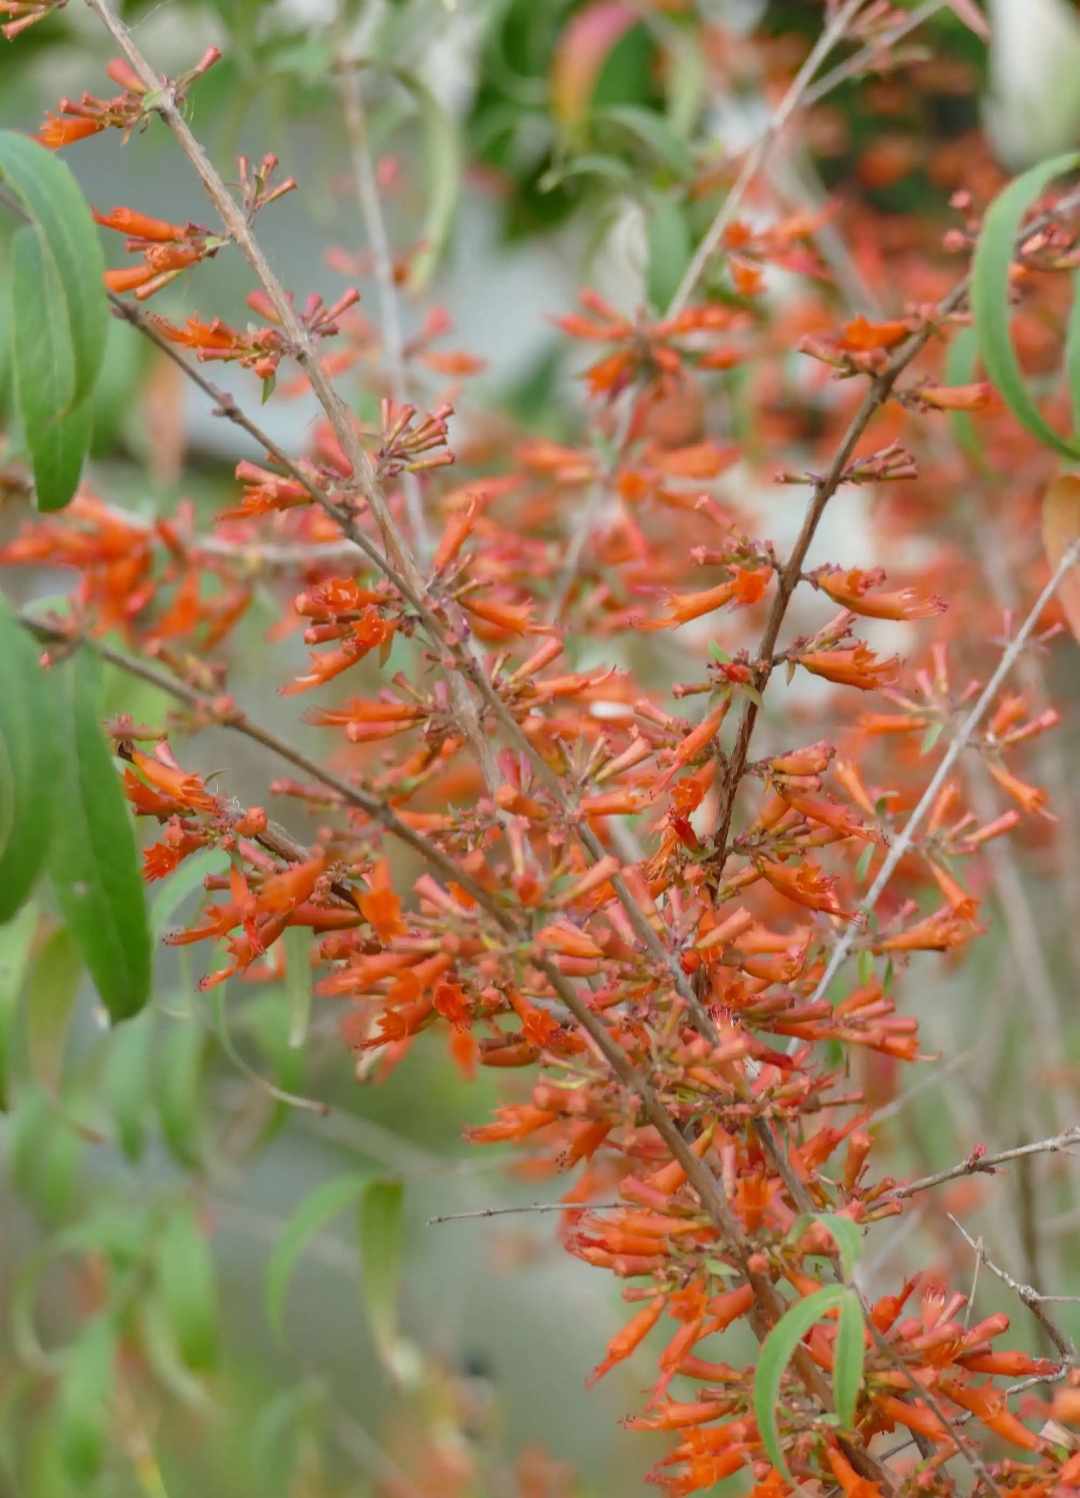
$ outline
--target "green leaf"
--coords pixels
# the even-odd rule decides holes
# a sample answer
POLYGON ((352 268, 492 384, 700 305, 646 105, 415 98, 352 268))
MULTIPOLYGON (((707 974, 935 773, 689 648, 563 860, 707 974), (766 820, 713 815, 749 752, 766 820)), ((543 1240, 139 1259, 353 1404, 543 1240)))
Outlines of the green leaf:
POLYGON ((286 962, 285 986, 288 999, 289 1017, 288 1046, 295 1051, 306 1043, 311 1003, 311 940, 309 931, 302 927, 287 927, 282 937, 286 962))
POLYGON ((109 1407, 115 1376, 117 1335, 109 1316, 98 1316, 83 1328, 68 1354, 59 1396, 59 1437, 64 1464, 73 1480, 82 1486, 91 1483, 100 1471, 104 1457, 110 1419, 109 1407))
POLYGON ((92 426, 92 406, 88 401, 45 428, 27 432, 27 439, 33 461, 35 500, 39 512, 50 512, 63 509, 75 495, 91 440, 92 426))
POLYGON ((363 1293, 377 1349, 384 1361, 391 1362, 397 1342, 397 1300, 401 1274, 403 1227, 402 1216, 404 1188, 401 1182, 375 1181, 365 1190, 360 1221, 360 1241, 363 1270, 363 1293))
POLYGON ((633 172, 629 165, 620 158, 596 153, 584 153, 549 169, 538 180, 537 187, 540 192, 545 193, 555 190, 568 180, 578 177, 592 175, 601 177, 621 187, 629 187, 633 182, 633 172))
POLYGON ((780 1441, 778 1415, 783 1374, 803 1338, 822 1317, 842 1304, 846 1291, 841 1285, 823 1288, 796 1302, 772 1329, 761 1347, 754 1381, 753 1404, 763 1445, 773 1465, 794 1485, 794 1481, 785 1461, 780 1441))
POLYGON ((267 1315, 278 1338, 284 1338, 283 1317, 286 1294, 292 1274, 308 1241, 321 1229, 348 1206, 363 1196, 370 1184, 370 1176, 362 1174, 334 1178, 316 1189, 301 1205, 288 1221, 276 1243, 267 1268, 265 1287, 267 1315))
POLYGON ((692 249, 691 235, 682 204, 666 197, 651 204, 647 216, 648 271, 647 276, 647 292, 650 304, 661 313, 670 305, 691 257, 692 249))
POLYGON ((159 1249, 158 1276, 163 1300, 183 1361, 193 1371, 209 1371, 217 1361, 218 1313, 215 1273, 206 1237, 200 1227, 193 1203, 184 1202, 171 1213, 164 1227, 159 1249))
POLYGON ((857 965, 857 971, 859 982, 865 986, 871 982, 874 974, 874 953, 868 949, 864 949, 859 955, 857 965))
POLYGON ((685 180, 693 176, 694 164, 688 148, 662 116, 644 107, 628 104, 611 106, 596 113, 593 118, 597 123, 614 125, 631 136, 648 154, 680 180, 685 180))
POLYGON ((66 300, 56 262, 34 227, 26 224, 13 235, 11 273, 12 319, 12 342, 18 411, 29 441, 42 434, 74 405, 75 367, 66 300))
POLYGON ((855 874, 856 881, 861 884, 866 882, 873 853, 874 844, 868 841, 857 863, 855 874))
POLYGON ((12 918, 27 898, 44 862, 52 820, 53 760, 55 737, 52 684, 38 664, 36 648, 4 597, 0 594, 0 925, 12 918))
POLYGON ((863 1384, 864 1350, 864 1326, 862 1306, 857 1290, 848 1288, 841 1302, 837 1335, 834 1347, 833 1389, 837 1414, 844 1428, 851 1429, 855 1424, 858 1400, 863 1384))
POLYGON ((229 868, 229 855, 221 848, 210 848, 188 855, 166 880, 151 904, 149 916, 150 930, 155 941, 159 940, 169 928, 178 909, 196 891, 204 892, 204 881, 207 875, 224 874, 229 868))
POLYGON ((426 186, 428 203, 420 237, 422 247, 412 258, 409 281, 412 291, 420 292, 427 286, 438 265, 450 235, 464 176, 464 158, 459 126, 423 81, 409 70, 386 66, 380 63, 379 70, 396 78, 411 94, 417 106, 423 131, 426 186))
POLYGON ((921 758, 931 752, 940 738, 945 728, 945 722, 941 721, 930 725, 922 739, 919 752, 921 758))
POLYGON ((1063 438, 1043 417, 1026 387, 1011 337, 1009 298, 1009 273, 1021 224, 1028 209, 1056 177, 1080 167, 1080 152, 1071 152, 1037 165, 1013 180, 994 200, 986 214, 973 259, 971 305, 979 351, 988 376, 1015 418, 1042 443, 1067 458, 1080 458, 1080 443, 1063 438))
POLYGON ((138 1321, 140 1342, 150 1367, 164 1389, 189 1409, 205 1411, 210 1401, 204 1384, 193 1375, 181 1359, 170 1319, 159 1292, 142 1296, 138 1308, 138 1321))
POLYGON ((9 1106, 11 1056, 14 1022, 24 978, 29 964, 32 943, 37 931, 40 913, 36 904, 30 903, 23 907, 14 920, 0 929, 0 1111, 6 1112, 9 1106))
POLYGON ((59 1090, 67 1034, 81 982, 84 963, 78 947, 67 927, 59 927, 51 936, 37 957, 30 979, 27 997, 25 1020, 31 1074, 53 1102, 59 1101, 59 1090))
POLYGON ((842 1273, 845 1283, 850 1283, 863 1248, 863 1235, 856 1223, 847 1217, 832 1213, 802 1214, 791 1230, 790 1236, 798 1238, 810 1222, 817 1222, 826 1229, 836 1244, 840 1254, 842 1273))
POLYGON ((58 738, 62 763, 55 790, 56 821, 48 861, 50 875, 63 914, 81 948, 97 990, 114 1024, 139 1013, 150 993, 151 946, 137 851, 127 805, 99 722, 100 670, 96 659, 85 650, 58 670, 61 726, 58 738))
MULTIPOLYGON (((949 345, 946 362, 946 384, 951 387, 967 385, 973 381, 978 360, 978 340, 974 327, 965 327, 958 332, 949 345)), ((962 411, 951 411, 949 415, 949 422, 959 447, 978 469, 984 466, 983 447, 970 414, 962 411)))
POLYGON ((154 1072, 156 1105, 166 1146, 179 1164, 190 1168, 198 1168, 202 1162, 203 1144, 199 1094, 206 1041, 205 1033, 194 1017, 170 1023, 158 1048, 154 1072))
POLYGON ((0 177, 31 219, 42 244, 48 250, 58 273, 67 307, 70 347, 74 362, 74 386, 70 405, 81 405, 93 389, 104 355, 109 319, 108 303, 104 286, 105 261, 97 229, 85 198, 65 161, 30 137, 10 131, 0 131, 0 177))
POLYGON ((116 1126, 118 1142, 127 1159, 134 1161, 141 1156, 145 1140, 145 1116, 150 1098, 153 1021, 152 1011, 146 1008, 141 1014, 113 1031, 109 1038, 105 1071, 104 1086, 116 1126))

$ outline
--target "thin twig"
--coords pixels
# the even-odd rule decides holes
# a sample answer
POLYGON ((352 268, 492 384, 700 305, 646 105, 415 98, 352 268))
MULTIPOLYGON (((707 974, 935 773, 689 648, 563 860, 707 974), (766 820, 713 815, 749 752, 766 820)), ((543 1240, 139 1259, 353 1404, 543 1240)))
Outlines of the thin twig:
POLYGON ((994 1154, 973 1154, 957 1165, 890 1190, 887 1194, 889 1199, 902 1199, 955 1179, 979 1173, 994 1173, 996 1167, 1016 1159, 1048 1153, 1067 1153, 1072 1145, 1080 1144, 1080 1126, 1075 1126, 1054 1137, 1020 1146, 994 1154))
MULTIPOLYGON (((399 404, 407 404, 409 392, 402 327, 391 248, 370 148, 366 114, 358 71, 354 62, 347 58, 342 14, 339 6, 334 25, 344 119, 355 185, 369 244, 379 300, 383 355, 392 394, 399 404)), ((419 481, 414 473, 404 472, 402 480, 413 544, 421 560, 427 562, 432 550, 419 481)))
POLYGON ((1077 1351, 1073 1340, 1060 1330, 1043 1309, 1043 1303, 1051 1299, 1058 1300, 1063 1298, 1043 1296, 1031 1286, 1019 1282, 990 1258, 981 1240, 974 1240, 952 1213, 946 1213, 949 1219, 976 1253, 978 1260, 1018 1295, 1019 1299, 1029 1308, 1042 1329, 1061 1355, 1072 1365, 1077 1361, 1077 1351))
MULTIPOLYGON (((930 811, 938 794, 986 713, 1065 576, 1080 558, 1080 540, 1066 551, 1008 647, 977 701, 955 735, 922 797, 893 843, 874 882, 858 908, 864 914, 872 911, 899 864, 911 847, 916 831, 930 811)), ((837 941, 810 1003, 823 997, 850 950, 859 928, 856 922, 852 922, 837 941)))
POLYGON ((847 0, 825 27, 759 139, 751 150, 722 206, 700 242, 667 309, 666 317, 674 317, 686 307, 710 259, 719 247, 737 211, 746 190, 760 169, 773 145, 802 101, 819 66, 842 38, 866 0, 847 0))
POLYGON ((426 1225, 436 1225, 459 1220, 485 1218, 531 1213, 568 1212, 588 1213, 595 1211, 623 1210, 626 1203, 616 1202, 575 1204, 577 1203, 553 1202, 488 1208, 438 1215, 427 1220, 426 1225))
POLYGON ((888 55, 897 43, 948 5, 951 0, 925 0, 924 4, 918 7, 902 22, 882 33, 859 51, 835 66, 807 91, 804 102, 808 108, 819 101, 835 88, 852 78, 862 76, 875 61, 888 55))

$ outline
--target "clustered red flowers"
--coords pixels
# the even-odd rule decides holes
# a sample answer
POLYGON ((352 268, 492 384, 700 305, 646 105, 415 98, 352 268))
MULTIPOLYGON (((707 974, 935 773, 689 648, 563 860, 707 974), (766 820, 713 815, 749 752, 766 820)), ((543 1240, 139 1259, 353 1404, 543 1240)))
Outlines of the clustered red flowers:
MULTIPOLYGON (((629 1429, 676 1432, 654 1481, 678 1498, 741 1472, 756 1498, 788 1498, 793 1478, 856 1498, 887 1498, 871 1441, 898 1428, 922 1439, 924 1452, 889 1469, 894 1491, 951 1497, 963 1488, 948 1462, 986 1437, 991 1449, 976 1488, 1048 1498, 1080 1486, 1080 1460, 1040 1432, 1037 1416, 1080 1425, 1076 1374, 1050 1403, 1012 1411, 997 1380, 1059 1375, 1062 1364, 998 1348, 1009 1319, 968 1315, 965 1297, 919 1275, 867 1306, 863 1377, 850 1429, 817 1399, 805 1367, 832 1375, 839 1333, 834 1314, 811 1328, 783 1378, 779 1427, 787 1474, 771 1461, 754 1410, 754 1368, 717 1360, 718 1335, 740 1322, 761 1336, 789 1304, 819 1289, 838 1246, 807 1211, 867 1226, 904 1210, 899 1183, 876 1170, 868 1080, 925 1056, 916 1021, 903 1011, 903 970, 912 953, 955 953, 980 932, 981 853, 989 840, 1019 831, 1035 837, 1051 812, 1025 753, 1058 714, 1005 688, 972 743, 1001 798, 988 819, 974 811, 960 770, 947 779, 874 913, 861 909, 866 889, 931 777, 938 735, 954 730, 995 658, 982 648, 1001 626, 964 571, 960 539, 930 568, 790 567, 724 476, 767 455, 667 421, 672 393, 703 406, 729 370, 744 373, 770 449, 785 436, 797 390, 779 387, 773 354, 790 343, 762 297, 774 267, 819 282, 813 219, 803 215, 759 232, 736 223, 722 245, 724 293, 669 317, 624 317, 591 291, 558 324, 567 336, 604 348, 583 377, 604 437, 620 400, 631 410, 608 472, 592 442, 451 433, 452 404, 408 405, 383 394, 377 430, 357 430, 394 525, 407 528, 403 476, 420 477, 428 516, 439 517, 418 600, 331 425, 322 423, 299 464, 240 462, 237 501, 202 535, 188 510, 144 526, 85 491, 64 516, 34 519, 0 554, 0 564, 66 566, 78 577, 68 628, 92 635, 119 629, 128 645, 169 668, 198 699, 163 730, 112 724, 133 811, 161 826, 144 856, 147 880, 162 879, 198 849, 223 848, 231 869, 207 880, 205 908, 170 944, 223 943, 229 960, 201 981, 277 976, 285 928, 308 930, 318 997, 340 1010, 343 1042, 386 1074, 426 1031, 440 1033, 465 1076, 481 1066, 514 1073, 494 1120, 469 1131, 473 1142, 518 1145, 537 1177, 577 1172, 562 1199, 565 1251, 619 1280, 631 1315, 592 1374, 597 1380, 657 1333, 656 1381, 629 1429), (266 819, 178 764, 165 733, 238 719, 221 652, 254 598, 256 576, 277 591, 285 633, 301 631, 307 666, 277 665, 279 694, 302 695, 348 788, 282 781, 275 786, 321 818, 313 847, 290 859, 266 819), (609 501, 566 578, 567 522, 600 485, 609 501), (752 739, 763 696, 783 701, 783 678, 813 687, 813 701, 752 739), (854 962, 839 994, 820 991, 834 941, 852 929, 854 962), (401 866, 391 849, 403 828, 431 854, 423 870, 401 866), (731 1219, 726 1229, 692 1172, 706 1170, 731 1219), (799 727, 825 703, 835 710, 827 739, 799 727), (901 624, 903 647, 852 632, 901 624), (457 459, 477 474, 454 488, 439 471, 457 459), (344 506, 364 545, 340 537, 333 508, 344 506), (369 558, 380 545, 396 564, 387 576, 369 558)), ((959 323, 928 308, 920 287, 898 318, 846 318, 809 290, 802 347, 825 458, 866 382, 911 335, 931 324, 939 337, 851 459, 849 483, 890 482, 882 531, 917 530, 923 496, 913 453, 944 410, 977 414, 987 445, 1041 464, 979 385, 945 386, 940 351, 959 323), (846 380, 831 415, 821 391, 846 380)), ((111 290, 143 298, 217 254, 226 238, 122 208, 98 217, 142 262, 108 277, 111 290)), ((151 318, 160 336, 204 361, 233 360, 266 381, 296 352, 263 289, 248 304, 270 326, 241 330, 191 314, 182 327, 151 318)), ((53 146, 142 118, 136 82, 113 70, 127 91, 117 100, 63 104, 42 135, 53 146)), ((320 351, 358 299, 351 290, 330 307, 309 299, 299 320, 320 351)))

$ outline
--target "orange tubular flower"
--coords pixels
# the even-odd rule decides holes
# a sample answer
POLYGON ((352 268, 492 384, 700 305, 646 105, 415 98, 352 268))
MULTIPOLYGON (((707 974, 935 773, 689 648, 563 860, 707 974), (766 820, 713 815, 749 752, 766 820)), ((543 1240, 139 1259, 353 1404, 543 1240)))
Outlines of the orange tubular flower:
POLYGON ((856 919, 855 912, 845 912, 840 906, 834 891, 835 879, 825 874, 820 867, 810 863, 803 863, 793 867, 761 860, 755 865, 768 882, 780 893, 804 907, 848 920, 856 919))
POLYGON ((893 657, 886 661, 879 661, 865 644, 860 643, 851 648, 807 652, 792 657, 796 662, 812 673, 836 684, 864 690, 877 690, 894 684, 898 677, 900 664, 899 657, 893 657))
POLYGON ((701 592, 669 595, 667 605, 671 618, 640 623, 637 628, 643 632, 674 628, 733 602, 742 607, 760 601, 773 575, 772 568, 763 567, 755 570, 734 569, 736 575, 731 581, 701 592))
POLYGON ((138 749, 132 749, 131 754, 132 761, 147 781, 179 805, 191 810, 213 814, 219 810, 219 800, 209 793, 198 776, 183 771, 176 765, 168 765, 138 749))
POLYGON ((910 588, 891 593, 872 593, 868 591, 883 579, 884 575, 880 569, 874 572, 863 572, 857 568, 844 572, 838 571, 818 574, 815 580, 818 587, 836 602, 854 613, 868 617, 900 621, 930 617, 943 611, 948 607, 938 595, 920 596, 916 590, 910 588))
POLYGON ((1043 816, 1046 820, 1053 821, 1059 820, 1046 810, 1047 792, 1043 789, 1023 782, 992 760, 987 760, 987 768, 1003 789, 1016 799, 1027 813, 1043 816))
POLYGON ((593 1369, 587 1380, 587 1387, 591 1387, 617 1363, 631 1356, 658 1321, 666 1304, 665 1297, 657 1296, 631 1319, 629 1323, 609 1341, 605 1359, 593 1369))

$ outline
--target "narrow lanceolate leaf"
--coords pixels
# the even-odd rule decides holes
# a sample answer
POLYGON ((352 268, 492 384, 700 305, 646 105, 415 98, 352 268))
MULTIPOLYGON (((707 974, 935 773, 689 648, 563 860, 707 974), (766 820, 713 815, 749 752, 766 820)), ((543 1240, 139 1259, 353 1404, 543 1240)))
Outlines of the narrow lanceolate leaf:
POLYGON ((426 85, 414 73, 391 67, 388 71, 411 93, 417 105, 423 130, 426 186, 428 202, 420 238, 421 247, 411 260, 410 285, 415 291, 423 291, 437 268, 451 231, 463 180, 464 164, 460 129, 457 123, 426 85))
POLYGON ((75 495, 91 440, 92 424, 92 408, 89 400, 46 427, 26 433, 33 463, 35 500, 38 511, 49 512, 64 508, 75 495))
POLYGON ((844 1428, 851 1429, 855 1426, 858 1398, 862 1387, 864 1359, 864 1323, 862 1307, 857 1290, 849 1288, 845 1291, 840 1307, 837 1335, 834 1348, 833 1389, 836 1412, 844 1428))
POLYGON ((763 1445, 772 1463, 790 1482, 794 1481, 785 1461, 780 1439, 778 1416, 780 1393, 784 1372, 804 1336, 826 1313, 839 1307, 846 1293, 842 1286, 824 1288, 796 1302, 773 1328, 761 1347, 754 1383, 753 1405, 763 1445))
POLYGON ((165 1144, 176 1161, 185 1167, 196 1168, 201 1164, 203 1152, 200 1100, 200 1085, 206 1049, 206 1035, 199 1023, 193 1018, 171 1023, 156 1051, 154 1071, 154 1095, 165 1144))
POLYGON ((213 1264, 206 1237, 201 1228, 193 1204, 184 1202, 171 1213, 164 1227, 159 1251, 158 1274, 163 1300, 181 1356, 188 1367, 195 1371, 208 1371, 216 1362, 218 1329, 217 1291, 213 1264))
POLYGON ((167 932, 183 902, 196 892, 205 893, 204 884, 206 876, 225 872, 229 866, 229 855, 220 848, 209 848, 189 855, 165 881, 150 907, 150 928, 155 941, 159 939, 167 932))
POLYGON ((669 305, 681 281, 690 259, 692 251, 690 231, 682 204, 667 198, 656 201, 650 208, 647 218, 648 261, 647 282, 648 297, 651 305, 661 311, 669 305))
POLYGON ((0 1111, 7 1111, 10 1101, 12 1046, 14 1022, 20 995, 30 959, 32 942, 37 931, 40 913, 36 904, 32 902, 24 906, 15 919, 0 929, 0 1111))
POLYGON ((55 790, 55 829, 47 864, 61 909, 82 951, 91 976, 113 1023, 133 1016, 144 1006, 150 990, 151 948, 139 862, 130 817, 106 740, 99 725, 100 672, 95 659, 85 650, 57 672, 60 702, 59 750, 62 763, 55 790))
POLYGON ((267 1270, 265 1286, 267 1313, 276 1334, 282 1338, 285 1297, 292 1274, 308 1241, 342 1211, 362 1197, 369 1185, 371 1177, 361 1174, 337 1178, 323 1184, 305 1200, 285 1225, 275 1245, 267 1270))
MULTIPOLYGON (((977 334, 972 326, 961 329, 949 344, 946 363, 946 384, 951 387, 968 385, 973 382, 979 354, 977 334)), ((976 467, 981 468, 984 463, 983 447, 970 414, 963 411, 949 411, 949 423, 960 448, 976 467)))
POLYGON ((29 442, 45 433, 51 425, 74 407, 75 367, 66 299, 55 260, 34 226, 25 225, 13 236, 11 269, 12 343, 16 393, 20 417, 29 442))
POLYGON ((110 1421, 109 1405, 114 1384, 117 1337, 114 1325, 108 1316, 99 1316, 84 1327, 67 1355, 59 1396, 59 1438, 62 1457, 69 1475, 83 1492, 98 1474, 103 1462, 110 1421))
POLYGON ((148 1008, 132 1020, 116 1029, 109 1038, 104 1081, 104 1088, 115 1124, 117 1141, 126 1158, 133 1161, 141 1156, 145 1140, 145 1118, 150 1102, 153 1024, 153 1011, 148 1008))
MULTIPOLYGON (((1055 571, 1067 552, 1080 538, 1080 478, 1062 474, 1049 485, 1044 496, 1042 517, 1044 546, 1051 569, 1055 571)), ((1080 567, 1072 567, 1063 577, 1058 589, 1057 598, 1068 620, 1075 637, 1080 641, 1080 567)))
POLYGON ((55 733, 52 684, 38 664, 36 648, 5 599, 0 594, 0 924, 10 920, 25 901, 44 862, 51 825, 55 733))
POLYGON ((59 927, 51 936, 38 955, 30 979, 25 1012, 26 1037, 31 1073, 46 1094, 54 1101, 58 1101, 66 1038, 82 977, 84 964, 79 949, 66 927, 59 927))
POLYGON ((87 202, 66 162, 31 138, 12 131, 0 131, 0 182, 16 198, 30 219, 39 242, 48 252, 58 274, 66 306, 69 345, 74 364, 74 381, 69 403, 71 407, 82 405, 91 393, 103 361, 109 320, 108 304, 103 281, 105 263, 98 233, 87 202))
POLYGON ((402 1215, 404 1188, 400 1182, 375 1181, 365 1191, 361 1212, 360 1237, 364 1297, 377 1349, 384 1360, 391 1360, 397 1340, 397 1303, 402 1261, 402 1215))
POLYGON ((978 346, 987 375, 1014 416, 1038 440, 1068 458, 1080 458, 1080 441, 1063 437, 1044 419, 1025 382, 1011 337, 1009 296, 1010 272, 1017 238, 1027 211, 1056 177, 1080 167, 1080 153, 1072 152, 1039 164, 1015 179, 992 203, 987 213, 973 259, 971 301, 978 346))
POLYGON ((310 932, 302 927, 290 927, 285 930, 282 938, 286 961, 285 987, 288 999, 289 1018, 288 1047, 295 1050, 304 1046, 307 1037, 311 1000, 310 932))
POLYGON ((840 1253, 842 1274, 845 1283, 850 1284, 863 1247, 863 1232, 852 1219, 835 1213, 813 1213, 800 1217, 791 1230, 791 1237, 798 1237, 810 1221, 817 1222, 830 1234, 840 1253))

